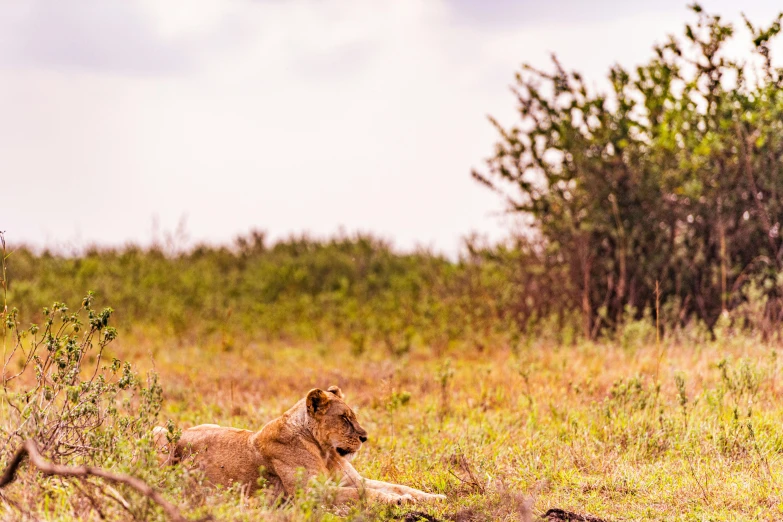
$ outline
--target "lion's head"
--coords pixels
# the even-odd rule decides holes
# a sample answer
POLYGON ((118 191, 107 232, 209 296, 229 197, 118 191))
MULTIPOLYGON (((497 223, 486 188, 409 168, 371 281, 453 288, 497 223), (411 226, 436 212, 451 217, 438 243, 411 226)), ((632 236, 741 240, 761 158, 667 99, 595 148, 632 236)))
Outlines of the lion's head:
POLYGON ((338 386, 330 386, 326 392, 320 389, 314 389, 309 392, 306 399, 307 414, 312 418, 313 434, 321 446, 334 448, 339 455, 351 459, 359 450, 363 442, 367 441, 367 433, 360 425, 353 410, 344 401, 344 395, 338 386))

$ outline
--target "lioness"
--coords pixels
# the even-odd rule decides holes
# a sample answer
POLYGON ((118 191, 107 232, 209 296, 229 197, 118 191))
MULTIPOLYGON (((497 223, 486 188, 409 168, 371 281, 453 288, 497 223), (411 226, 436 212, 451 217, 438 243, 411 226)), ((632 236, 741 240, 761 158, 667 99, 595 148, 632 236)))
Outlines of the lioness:
POLYGON ((320 475, 327 475, 338 483, 335 501, 339 503, 358 499, 363 495, 370 499, 397 504, 416 500, 445 499, 443 495, 430 494, 411 487, 362 478, 350 462, 367 439, 367 433, 359 424, 355 414, 345 402, 343 392, 336 386, 330 386, 328 390, 314 389, 281 416, 268 423, 258 432, 208 424, 201 425, 185 430, 173 450, 169 451, 165 427, 156 427, 153 431, 155 442, 167 462, 174 463, 191 456, 211 483, 226 485, 237 482, 254 491, 261 476, 274 487, 276 495, 293 493, 302 478, 297 476, 297 470, 303 469, 307 480, 320 475))

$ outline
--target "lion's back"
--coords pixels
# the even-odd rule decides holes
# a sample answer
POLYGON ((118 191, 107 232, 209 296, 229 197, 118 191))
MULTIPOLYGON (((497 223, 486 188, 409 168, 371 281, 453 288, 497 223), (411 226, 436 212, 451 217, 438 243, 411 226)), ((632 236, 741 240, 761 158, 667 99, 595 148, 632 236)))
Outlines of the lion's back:
POLYGON ((203 471, 207 479, 214 484, 229 485, 234 482, 240 482, 254 488, 258 481, 260 464, 254 448, 249 441, 252 431, 211 424, 204 424, 184 430, 176 446, 172 460, 176 462, 182 461, 187 462, 191 461, 197 467, 203 471))

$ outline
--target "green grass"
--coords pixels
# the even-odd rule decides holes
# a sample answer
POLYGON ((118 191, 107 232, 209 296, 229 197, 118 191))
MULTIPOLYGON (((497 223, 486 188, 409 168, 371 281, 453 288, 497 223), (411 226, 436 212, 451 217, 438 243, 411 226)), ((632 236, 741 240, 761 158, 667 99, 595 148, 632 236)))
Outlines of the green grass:
MULTIPOLYGON (((155 250, 96 251, 74 259, 16 250, 9 259, 8 303, 19 305, 19 322, 38 321, 42 340, 51 317, 56 339, 52 353, 65 364, 51 375, 69 375, 69 364, 82 357, 82 383, 98 361, 82 336, 92 323, 94 345, 120 335, 107 346, 101 364, 111 364, 115 357, 133 364, 133 372, 118 363, 90 391, 35 378, 35 359, 0 398, 0 465, 5 466, 19 438, 9 434, 20 424, 34 437, 38 420, 15 413, 11 404, 46 404, 46 386, 62 389, 59 405, 71 394, 96 397, 92 420, 118 407, 98 428, 83 432, 101 451, 61 457, 63 463, 96 462, 112 471, 131 473, 153 484, 192 519, 210 514, 219 520, 393 520, 411 509, 424 510, 443 520, 523 520, 555 508, 616 520, 775 520, 783 517, 783 439, 778 346, 737 328, 749 313, 741 307, 717 323, 713 341, 699 322, 669 329, 659 344, 650 318, 629 316, 616 330, 604 330, 598 343, 580 339, 578 316, 523 311, 527 281, 513 267, 521 252, 499 250, 455 263, 424 253, 401 256, 365 237, 321 243, 296 239, 267 248, 261 242, 167 256, 155 250), (205 422, 257 430, 314 388, 340 385, 371 438, 354 464, 366 477, 398 482, 449 496, 444 503, 398 508, 368 504, 329 508, 327 487, 303 491, 283 506, 274 506, 264 492, 249 498, 237 491, 205 488, 196 473, 180 468, 158 468, 149 445, 149 426, 170 422, 181 429, 205 422), (32 307, 65 297, 73 305, 82 287, 94 286, 116 312, 82 311, 83 331, 74 336, 74 308, 37 316, 32 307), (143 374, 154 369, 163 391, 162 400, 143 374)), ((44 477, 26 468, 17 481, 0 491, 0 520, 156 520, 162 515, 148 500, 123 487, 111 489, 97 479, 78 481, 44 477)), ((30 333, 8 364, 7 375, 22 368, 33 338, 30 333)), ((4 331, 4 357, 17 342, 14 329, 4 331)), ((18 317, 12 307, 4 321, 18 317)))
POLYGON ((494 331, 518 332, 542 317, 558 316, 558 331, 568 321, 569 305, 566 287, 550 282, 559 274, 543 275, 528 246, 481 248, 474 246, 457 262, 427 251, 399 253, 379 239, 362 235, 319 240, 301 237, 268 244, 262 235, 255 233, 237 239, 235 246, 198 246, 185 252, 169 252, 156 247, 91 248, 77 257, 48 252, 38 252, 16 245, 9 246, 8 271, 8 304, 17 307, 25 321, 41 322, 40 310, 55 301, 80 302, 87 288, 115 309, 115 320, 121 330, 140 329, 147 336, 165 336, 176 339, 176 343, 220 341, 230 348, 234 343, 292 341, 318 342, 328 345, 337 340, 350 340, 356 353, 372 345, 391 353, 407 352, 415 343, 439 350, 464 340, 478 341, 494 331), (540 288, 558 288, 556 300, 540 288))

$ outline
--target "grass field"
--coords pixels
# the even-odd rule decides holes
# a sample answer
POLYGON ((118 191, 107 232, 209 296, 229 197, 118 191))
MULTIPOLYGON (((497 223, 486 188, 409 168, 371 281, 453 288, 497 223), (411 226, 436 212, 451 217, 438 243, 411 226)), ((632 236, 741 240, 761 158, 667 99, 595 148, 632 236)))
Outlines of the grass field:
MULTIPOLYGON (((3 386, 0 390, 0 466, 5 467, 24 438, 37 438, 46 456, 64 464, 95 464, 115 473, 131 473, 157 488, 191 520, 210 515, 217 520, 399 520, 417 509, 442 520, 534 520, 552 508, 613 520, 778 520, 783 518, 783 444, 779 344, 754 337, 752 329, 734 329, 763 308, 764 300, 750 301, 716 323, 714 341, 698 320, 672 329, 658 342, 651 314, 631 315, 592 343, 579 337, 577 316, 542 316, 525 330, 517 306, 527 287, 499 268, 515 264, 496 260, 455 264, 422 256, 408 259, 358 240, 325 244, 293 243, 252 252, 215 250, 169 258, 152 251, 99 252, 74 260, 16 250, 7 302, 21 308, 3 315, 3 386), (175 431, 206 422, 256 430, 287 409, 314 387, 341 386, 370 438, 353 464, 364 476, 405 484, 449 497, 442 503, 394 508, 370 504, 329 508, 327 487, 310 488, 279 507, 264 492, 248 498, 236 489, 206 489, 195 471, 157 466, 149 435, 153 425, 170 425, 175 431), (96 280, 100 296, 118 308, 115 316, 86 297, 77 313, 73 295, 96 280), (62 292, 72 307, 55 303, 39 314, 33 307, 54 300, 62 292)), ((16 480, 0 491, 0 520, 160 520, 163 514, 149 498, 100 480, 45 477, 26 466, 16 480)))
MULTIPOLYGON (((304 396, 310 388, 339 384, 371 437, 353 464, 367 477, 393 481, 448 495, 448 502, 396 509, 370 505, 324 509, 319 491, 304 493, 282 508, 270 506, 264 494, 249 499, 234 491, 205 491, 174 471, 156 483, 190 516, 210 514, 222 520, 396 519, 413 509, 426 511, 440 519, 473 520, 524 520, 530 508, 537 517, 552 507, 613 520, 775 520, 783 517, 783 499, 780 488, 783 477, 783 436, 777 349, 747 337, 724 335, 724 340, 691 344, 684 340, 625 345, 618 343, 563 345, 533 342, 514 351, 500 343, 480 351, 464 345, 436 357, 421 347, 395 359, 378 350, 355 355, 347 342, 327 345, 237 343, 228 351, 223 344, 183 344, 171 338, 126 334, 112 344, 109 355, 129 359, 138 370, 156 369, 164 390, 160 423, 170 419, 180 428, 209 422, 256 430, 304 396)), ((23 500, 37 503, 30 519, 100 519, 99 510, 68 501, 74 486, 62 481, 42 498, 29 499, 24 480, 5 489, 6 501, 0 508, 4 520, 19 519, 23 500)))

